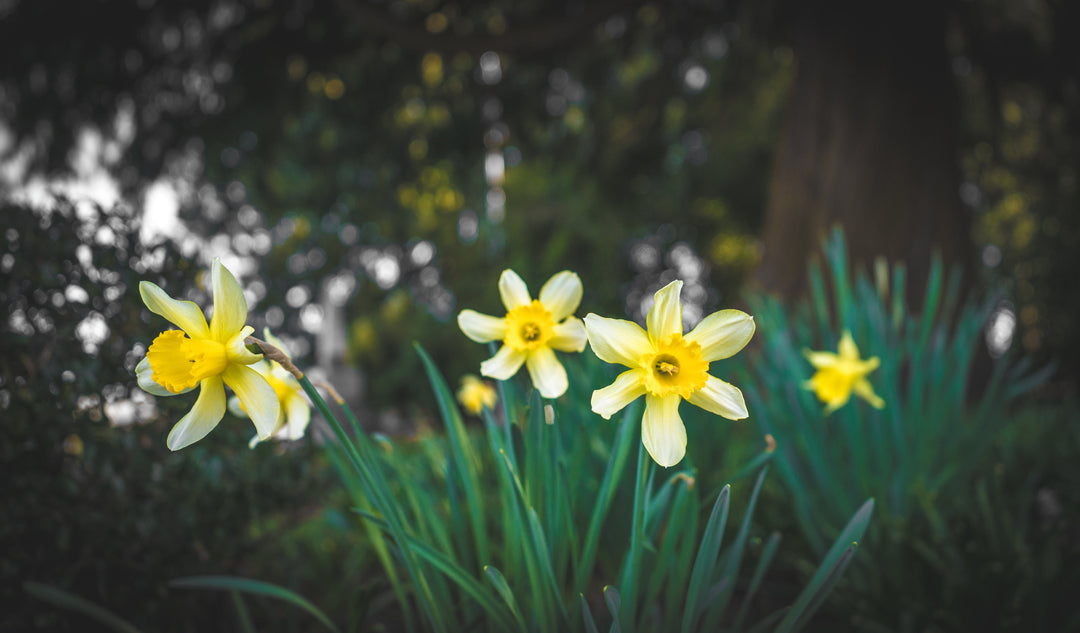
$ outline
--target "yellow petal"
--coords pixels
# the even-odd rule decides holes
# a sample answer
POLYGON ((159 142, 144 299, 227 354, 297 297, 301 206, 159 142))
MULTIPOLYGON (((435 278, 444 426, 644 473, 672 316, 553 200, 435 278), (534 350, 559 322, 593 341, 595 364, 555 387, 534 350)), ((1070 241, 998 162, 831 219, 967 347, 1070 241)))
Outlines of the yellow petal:
POLYGON ((554 321, 558 322, 571 315, 579 306, 583 292, 582 284, 578 275, 570 271, 561 271, 549 279, 540 290, 539 300, 550 312, 554 321))
POLYGON ((544 346, 529 352, 526 359, 526 365, 532 380, 533 384, 544 398, 556 398, 565 393, 568 387, 568 379, 564 368, 558 360, 553 350, 549 347, 544 346))
MULTIPOLYGON (((149 359, 144 357, 138 364, 136 368, 137 381, 139 386, 145 391, 155 396, 170 396, 177 395, 152 380, 152 369, 149 362, 149 359)), ((187 393, 195 387, 191 387, 178 393, 187 393)))
POLYGON ((584 324, 581 320, 575 317, 570 317, 564 322, 554 326, 553 331, 553 337, 548 341, 548 345, 559 351, 568 352, 579 352, 583 351, 588 340, 584 324))
POLYGON ((863 378, 854 382, 852 389, 855 393, 864 399, 876 409, 882 409, 885 404, 883 400, 874 393, 871 383, 867 379, 863 378))
POLYGON ((741 420, 749 416, 744 398, 740 390, 732 385, 713 376, 708 375, 705 387, 693 393, 686 399, 691 403, 705 410, 730 420, 741 420))
POLYGON ((839 357, 845 360, 857 361, 859 358, 859 354, 858 349, 849 331, 845 330, 842 335, 838 345, 838 353, 839 357))
POLYGON ((208 339, 210 331, 200 308, 194 302, 174 300, 163 290, 155 284, 143 280, 139 286, 140 296, 149 310, 165 318, 179 327, 192 339, 208 339))
POLYGON ((682 334, 682 321, 680 297, 682 281, 675 280, 656 292, 654 296, 655 301, 647 316, 646 322, 649 338, 654 342, 672 334, 682 334))
POLYGON ((646 405, 642 423, 642 439, 644 446, 656 463, 663 467, 670 467, 675 465, 684 457, 687 441, 684 425, 678 413, 678 407, 681 399, 677 394, 659 397, 646 394, 646 405))
POLYGON ((525 361, 526 357, 525 352, 516 350, 505 344, 493 357, 485 361, 481 365, 481 374, 493 378, 500 380, 506 380, 515 374, 525 361))
POLYGON ((214 307, 210 324, 211 337, 223 344, 243 328, 246 322, 248 307, 242 289, 233 275, 215 258, 212 265, 212 284, 214 300, 214 307))
POLYGON ((620 374, 611 385, 594 391, 591 400, 591 407, 593 411, 605 419, 609 419, 614 414, 645 393, 644 380, 645 370, 637 369, 631 369, 620 374))
POLYGON ((254 328, 250 326, 244 326, 241 330, 228 339, 225 345, 227 356, 230 362, 248 365, 254 364, 263 359, 263 355, 254 353, 249 350, 244 343, 245 339, 254 332, 254 328))
POLYGON ((198 397, 191 411, 180 420, 172 429, 167 439, 167 445, 170 450, 177 451, 190 445, 206 436, 221 420, 225 411, 225 393, 220 376, 212 376, 202 380, 198 397))
POLYGON ((498 285, 501 298, 504 305, 508 311, 531 303, 531 299, 525 282, 512 270, 506 269, 501 274, 498 285))
POLYGON ((703 359, 707 362, 729 358, 744 348, 754 334, 756 326, 753 317, 739 310, 728 309, 711 314, 699 323, 685 338, 690 341, 697 341, 701 346, 703 359))
POLYGON ((840 362, 840 358, 834 353, 823 351, 816 351, 805 349, 803 351, 804 355, 814 368, 819 369, 823 369, 836 366, 840 362))
POLYGON ((259 437, 264 440, 277 429, 281 412, 278 398, 273 388, 262 375, 245 365, 230 364, 223 373, 224 382, 235 392, 243 407, 244 411, 254 424, 259 437))
POLYGON ((463 310, 458 316, 458 326, 466 336, 475 342, 484 343, 504 339, 507 329, 505 318, 498 318, 482 314, 472 310, 463 310))
POLYGON ((610 363, 618 363, 633 368, 638 367, 640 359, 645 355, 654 353, 654 349, 648 335, 635 323, 625 320, 606 318, 590 313, 585 318, 584 323, 589 342, 594 352, 600 359, 610 363))
POLYGON ((297 394, 286 399, 284 403, 285 411, 285 426, 277 432, 280 439, 297 440, 302 438, 310 421, 311 413, 310 405, 303 396, 297 394))

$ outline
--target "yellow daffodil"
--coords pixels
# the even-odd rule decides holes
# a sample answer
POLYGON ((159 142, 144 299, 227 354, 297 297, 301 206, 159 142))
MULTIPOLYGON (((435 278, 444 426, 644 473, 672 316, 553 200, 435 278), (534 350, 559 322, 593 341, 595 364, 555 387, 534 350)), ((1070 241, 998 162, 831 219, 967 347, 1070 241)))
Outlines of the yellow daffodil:
POLYGON ((457 399, 468 413, 478 416, 484 408, 492 409, 497 401, 496 389, 487 382, 480 379, 474 375, 464 375, 461 381, 461 386, 457 393, 457 399))
POLYGON ((663 467, 674 466, 684 457, 687 443, 685 428, 677 410, 682 399, 715 414, 735 421, 749 416, 740 389, 707 373, 711 362, 733 356, 747 344, 756 329, 752 316, 737 310, 725 310, 711 314, 686 336, 682 334, 682 312, 679 297, 683 282, 674 281, 655 293, 655 301, 646 318, 647 331, 632 322, 590 314, 585 317, 585 326, 590 345, 599 358, 607 362, 621 364, 631 368, 618 376, 613 384, 593 392, 591 402, 592 410, 607 419, 643 394, 646 402, 642 425, 642 442, 652 458, 663 467))
POLYGON ((880 365, 879 357, 872 357, 864 361, 860 358, 858 349, 849 331, 844 330, 838 345, 838 354, 822 351, 804 350, 804 355, 817 370, 810 380, 804 383, 805 388, 813 390, 818 398, 826 405, 825 414, 830 414, 847 403, 853 391, 877 409, 883 408, 885 402, 873 392, 873 388, 866 376, 880 365))
POLYGON ((274 430, 279 416, 279 402, 274 390, 264 377, 249 366, 261 360, 263 355, 250 352, 243 342, 254 330, 246 324, 247 304, 240 285, 229 271, 215 258, 211 270, 214 307, 209 327, 201 310, 194 302, 174 300, 155 284, 143 280, 138 289, 147 308, 181 328, 167 330, 155 338, 136 370, 139 386, 155 396, 170 396, 188 392, 198 386, 200 391, 193 408, 171 430, 166 443, 171 450, 179 450, 205 437, 222 420, 226 407, 225 384, 235 392, 253 421, 260 438, 266 439, 274 430))
POLYGON ((494 356, 481 364, 481 375, 501 380, 510 379, 525 363, 534 385, 544 398, 555 398, 563 394, 568 386, 567 374, 553 351, 582 352, 587 341, 584 327, 581 320, 572 316, 580 302, 583 290, 579 276, 569 271, 562 271, 550 278, 541 289, 538 300, 532 300, 525 282, 511 270, 507 269, 500 275, 499 286, 501 299, 509 313, 503 318, 489 316, 470 310, 463 310, 458 316, 459 328, 472 340, 482 343, 499 340, 505 344, 494 356))
MULTIPOLYGON (((250 366, 265 378, 273 389, 279 402, 279 415, 275 428, 270 437, 279 440, 297 440, 303 437, 311 417, 310 405, 297 379, 278 362, 265 359, 250 366)), ((247 413, 240 399, 233 395, 228 402, 229 411, 239 417, 247 417, 247 413)), ((264 340, 280 350, 289 358, 285 344, 272 334, 268 328, 264 328, 264 340)), ((252 448, 264 439, 256 435, 248 443, 252 448)))

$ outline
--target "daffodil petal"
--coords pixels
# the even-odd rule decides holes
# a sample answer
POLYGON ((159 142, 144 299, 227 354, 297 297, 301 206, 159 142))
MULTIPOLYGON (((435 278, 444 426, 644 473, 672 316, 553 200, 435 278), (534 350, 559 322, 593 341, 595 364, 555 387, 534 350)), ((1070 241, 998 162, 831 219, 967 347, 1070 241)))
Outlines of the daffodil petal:
POLYGON ((686 336, 686 340, 699 343, 702 349, 703 360, 710 362, 731 357, 745 347, 752 337, 756 328, 753 316, 738 310, 728 309, 711 314, 703 320, 686 336))
POLYGON ((662 397, 646 394, 646 404, 642 424, 642 442, 652 458, 662 467, 672 467, 681 461, 685 454, 687 439, 684 426, 678 411, 680 397, 674 394, 662 397))
POLYGON ((851 335, 850 331, 845 330, 842 334, 841 338, 838 344, 838 355, 845 360, 858 360, 859 356, 858 349, 851 335))
POLYGON ((638 369, 631 369, 620 374, 611 385, 594 391, 591 400, 591 407, 593 411, 605 419, 609 419, 614 414, 645 393, 644 380, 644 370, 638 369))
POLYGON ((236 417, 244 418, 248 417, 241 404, 239 398, 234 395, 228 398, 227 403, 227 410, 236 417))
POLYGON ((178 451, 200 440, 216 427, 223 417, 225 410, 225 395, 221 376, 212 376, 201 380, 199 394, 193 407, 172 429, 167 439, 167 447, 173 451, 178 451))
POLYGON ((835 366, 840 362, 840 358, 835 353, 824 351, 815 351, 804 348, 803 354, 815 369, 823 369, 835 366))
POLYGON ((201 339, 209 338, 210 331, 200 307, 193 302, 172 299, 167 293, 155 284, 142 280, 139 285, 139 292, 144 303, 150 311, 165 318, 179 327, 192 338, 201 339))
POLYGON ((682 334, 682 320, 680 296, 682 281, 676 280, 657 291, 654 296, 655 301, 646 318, 646 322, 649 338, 654 342, 672 334, 682 334))
POLYGON ((880 366, 880 357, 872 357, 864 361, 859 361, 859 372, 863 374, 869 373, 880 366))
POLYGON ((526 359, 526 353, 516 350, 505 344, 493 357, 483 362, 480 369, 482 375, 501 380, 507 380, 517 372, 526 359))
POLYGON ((736 387, 711 375, 708 375, 705 386, 692 394, 686 399, 692 404, 712 413, 731 420, 740 420, 748 417, 748 412, 744 398, 740 390, 736 387))
POLYGON ((580 352, 584 350, 588 340, 584 324, 581 320, 575 317, 570 317, 564 322, 554 326, 553 331, 553 337, 547 342, 551 347, 559 351, 568 352, 580 352))
POLYGON ((603 317, 590 313, 584 319, 585 328, 589 342, 595 354, 602 360, 609 363, 618 363, 633 368, 637 367, 642 356, 653 353, 654 349, 648 335, 637 324, 630 321, 603 317))
POLYGON ((505 318, 499 318, 482 314, 472 310, 468 309, 460 312, 458 316, 458 326, 466 336, 476 342, 483 343, 505 339, 507 328, 505 318))
POLYGON ((279 422, 280 408, 279 400, 273 388, 262 375, 245 365, 229 364, 223 373, 224 382, 235 392, 241 403, 245 412, 254 424, 260 439, 266 439, 276 430, 279 422))
POLYGON ((306 399, 298 393, 285 400, 285 426, 277 432, 279 436, 285 436, 281 439, 296 440, 302 438, 310 421, 311 409, 306 399))
POLYGON ((864 399, 876 409, 882 409, 885 404, 883 400, 874 393, 871 383, 867 379, 863 378, 854 382, 852 389, 855 393, 864 399))
POLYGON ((251 365, 263 360, 263 355, 251 352, 247 347, 244 340, 254 332, 254 328, 250 326, 244 326, 241 330, 228 340, 226 344, 226 350, 227 356, 231 362, 247 365, 251 365))
POLYGON ((582 282, 577 274, 570 271, 561 271, 549 279, 540 290, 539 300, 549 311, 556 322, 560 321, 574 313, 580 303, 583 292, 582 282))
POLYGON ((241 287, 230 271, 215 258, 212 267, 212 283, 214 302, 214 307, 210 324, 210 331, 213 339, 223 342, 227 340, 244 327, 247 319, 248 306, 241 287))
MULTIPOLYGON (((138 364, 136 368, 137 381, 140 388, 154 396, 170 396, 177 395, 152 380, 152 369, 148 358, 144 357, 138 364)), ((195 387, 184 389, 181 393, 186 393, 195 387)))
POLYGON ((498 286, 501 298, 505 307, 509 311, 521 306, 530 304, 531 300, 527 286, 523 280, 513 270, 507 269, 501 273, 498 286))
POLYGON ((549 347, 544 346, 531 351, 527 354, 526 365, 533 383, 536 388, 544 398, 556 398, 562 395, 568 389, 568 381, 566 371, 557 358, 553 350, 549 347))

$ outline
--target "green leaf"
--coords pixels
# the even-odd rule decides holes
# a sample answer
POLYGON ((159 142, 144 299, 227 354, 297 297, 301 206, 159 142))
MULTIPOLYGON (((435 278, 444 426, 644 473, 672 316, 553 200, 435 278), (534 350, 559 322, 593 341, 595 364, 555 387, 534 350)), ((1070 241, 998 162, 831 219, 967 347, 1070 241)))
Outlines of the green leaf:
POLYGON ((611 633, 621 633, 622 628, 620 620, 620 612, 622 603, 620 594, 617 588, 609 585, 604 587, 604 597, 613 618, 611 633))
POLYGON ((583 594, 578 593, 581 606, 584 625, 587 633, 599 633, 598 629, 594 620, 587 602, 583 594))
POLYGON ((869 498, 855 513, 837 538, 808 584, 800 594, 774 633, 793 633, 801 629, 835 584, 849 562, 858 540, 862 538, 873 512, 874 500, 869 498))
POLYGON ((773 532, 763 548, 761 556, 753 573, 734 623, 733 630, 741 631, 743 622, 754 597, 760 587, 765 574, 771 564, 781 540, 780 532, 773 532))
POLYGON ((700 613, 699 602, 705 596, 720 549, 729 508, 730 486, 726 485, 718 495, 706 526, 694 565, 686 596, 686 603, 683 615, 682 628, 683 633, 688 633, 694 629, 700 613))
POLYGON ((489 580, 493 585, 508 607, 517 622, 519 630, 524 631, 528 630, 522 616, 515 597, 505 578, 498 569, 490 565, 486 565, 483 570, 489 580))
POLYGON ((189 589, 208 589, 243 592, 270 597, 287 602, 309 613, 329 630, 340 633, 334 622, 312 603, 305 598, 290 590, 271 583, 232 576, 191 576, 172 580, 168 583, 170 587, 189 589))
POLYGON ((84 598, 52 586, 27 580, 23 585, 24 590, 34 597, 58 607, 79 613, 100 623, 113 630, 123 633, 141 633, 136 627, 112 612, 84 598))

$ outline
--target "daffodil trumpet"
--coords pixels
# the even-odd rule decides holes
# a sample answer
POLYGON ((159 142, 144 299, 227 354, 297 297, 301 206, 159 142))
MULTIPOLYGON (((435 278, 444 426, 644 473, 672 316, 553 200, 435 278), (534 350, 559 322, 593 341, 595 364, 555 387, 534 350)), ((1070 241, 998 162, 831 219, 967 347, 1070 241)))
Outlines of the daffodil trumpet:
POLYGON ((558 398, 568 389, 567 373, 554 352, 581 352, 586 344, 585 329, 581 320, 572 316, 580 303, 583 290, 579 275, 569 271, 562 271, 551 277, 543 286, 537 300, 532 299, 525 283, 514 271, 507 269, 502 272, 498 285, 501 299, 508 313, 502 318, 482 314, 472 310, 463 310, 458 316, 459 328, 472 340, 482 343, 502 341, 503 345, 495 355, 481 364, 481 375, 506 381, 525 365, 536 388, 544 398, 558 398))
POLYGON ((209 323, 195 302, 175 300, 154 283, 144 281, 139 284, 140 295, 147 308, 179 327, 162 332, 151 344, 145 357, 135 368, 140 388, 156 396, 172 396, 188 392, 198 387, 199 394, 190 412, 174 425, 166 441, 171 450, 180 450, 205 437, 223 418, 226 407, 225 385, 229 386, 243 404, 261 438, 269 437, 276 425, 280 411, 277 397, 272 387, 251 365, 262 360, 263 356, 247 349, 245 342, 255 329, 246 325, 247 305, 242 289, 233 275, 216 258, 211 265, 211 281, 214 309, 209 323))
POLYGON ((705 410, 731 420, 740 420, 749 416, 741 390, 707 373, 710 362, 733 356, 747 344, 756 330, 753 318, 740 310, 723 310, 709 315, 684 337, 680 296, 682 282, 677 279, 655 293, 655 301, 646 318, 647 330, 633 322, 588 314, 584 321, 590 345, 600 359, 629 367, 610 386, 594 391, 591 401, 592 410, 606 419, 644 394, 646 403, 642 424, 642 441, 651 458, 664 468, 674 466, 684 458, 687 442, 685 428, 678 410, 683 399, 705 410))

